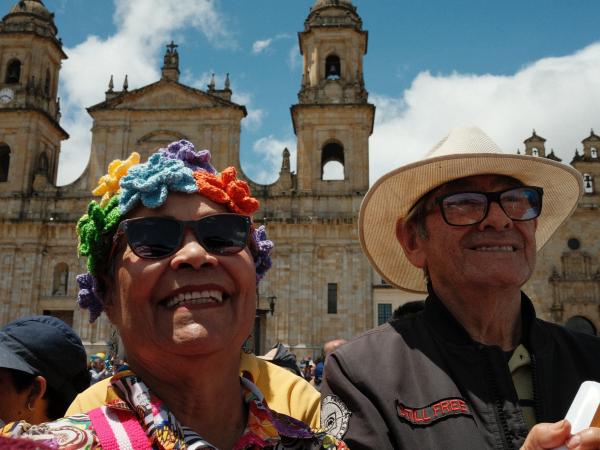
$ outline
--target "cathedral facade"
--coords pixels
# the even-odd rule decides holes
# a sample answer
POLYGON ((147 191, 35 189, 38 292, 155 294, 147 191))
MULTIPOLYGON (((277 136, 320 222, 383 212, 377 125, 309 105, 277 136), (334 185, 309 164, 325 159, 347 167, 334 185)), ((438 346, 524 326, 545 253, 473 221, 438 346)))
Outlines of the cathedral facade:
MULTIPOLYGON (((177 139, 188 139, 198 148, 211 148, 214 166, 220 169, 233 164, 243 176, 239 158, 241 122, 246 115, 245 106, 234 103, 228 77, 219 89, 213 80, 204 91, 179 83, 179 56, 174 43, 168 44, 159 81, 130 91, 126 79, 119 91, 111 78, 104 101, 86 109, 93 119, 90 161, 80 178, 66 186, 55 185, 61 144, 69 135, 60 125, 60 107, 57 94, 61 61, 67 58, 51 14, 40 0, 19 0, 0 22, 0 274, 0 325, 29 313, 51 313, 71 323, 91 351, 104 348, 111 339, 111 328, 104 316, 94 324, 87 323, 87 313, 76 309, 77 288, 74 275, 85 271, 84 262, 77 259, 75 225, 91 198, 90 192, 112 159, 125 159, 134 149, 143 157, 177 139)), ((322 342, 339 337, 348 338, 376 325, 409 297, 383 284, 361 252, 357 234, 357 216, 360 203, 369 186, 369 137, 373 131, 375 108, 369 101, 363 77, 363 58, 367 51, 368 36, 357 10, 350 0, 315 0, 298 38, 303 65, 297 103, 291 106, 291 120, 297 139, 297 170, 290 171, 290 151, 282 148, 282 163, 277 181, 265 186, 248 180, 262 205, 254 220, 265 225, 276 246, 273 255, 274 267, 258 288, 254 344, 261 353, 278 341, 290 346, 301 356, 318 353, 322 342), (331 165, 339 168, 340 176, 328 176, 331 165)), ((586 194, 573 217, 549 242, 539 256, 535 276, 527 287, 542 317, 595 330, 600 326, 600 284, 599 245, 594 238, 599 202, 595 180, 600 179, 599 138, 593 132, 583 142, 583 153, 575 155, 572 163, 586 178, 586 194)), ((544 139, 535 134, 525 141, 524 153, 555 159, 553 153, 546 154, 544 139)))

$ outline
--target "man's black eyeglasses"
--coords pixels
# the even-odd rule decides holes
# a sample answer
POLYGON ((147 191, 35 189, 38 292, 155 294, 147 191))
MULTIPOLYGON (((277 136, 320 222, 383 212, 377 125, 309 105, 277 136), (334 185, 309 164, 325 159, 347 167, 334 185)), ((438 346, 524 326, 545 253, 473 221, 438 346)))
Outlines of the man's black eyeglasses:
POLYGON ((141 258, 150 259, 160 259, 174 254, 182 245, 186 228, 191 228, 200 245, 208 252, 219 255, 232 255, 240 252, 246 247, 251 229, 251 219, 247 216, 228 213, 223 213, 203 217, 197 220, 181 220, 165 217, 147 217, 127 219, 120 223, 114 238, 115 242, 121 234, 125 234, 129 246, 134 253, 141 258))
POLYGON ((443 218, 449 225, 458 226, 474 225, 483 221, 489 212, 490 202, 496 202, 510 219, 517 221, 528 221, 536 218, 541 214, 543 189, 539 187, 529 186, 524 186, 497 192, 455 192, 436 198, 434 204, 439 205, 443 218))

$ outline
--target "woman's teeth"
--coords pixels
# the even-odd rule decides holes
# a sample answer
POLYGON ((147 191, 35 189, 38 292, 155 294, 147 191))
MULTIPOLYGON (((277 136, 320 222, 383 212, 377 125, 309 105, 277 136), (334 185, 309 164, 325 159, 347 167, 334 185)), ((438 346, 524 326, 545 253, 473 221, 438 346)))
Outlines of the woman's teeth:
POLYGON ((215 302, 220 303, 223 301, 223 292, 216 290, 204 290, 206 291, 189 292, 181 293, 166 301, 165 306, 169 308, 181 305, 195 305, 215 302))

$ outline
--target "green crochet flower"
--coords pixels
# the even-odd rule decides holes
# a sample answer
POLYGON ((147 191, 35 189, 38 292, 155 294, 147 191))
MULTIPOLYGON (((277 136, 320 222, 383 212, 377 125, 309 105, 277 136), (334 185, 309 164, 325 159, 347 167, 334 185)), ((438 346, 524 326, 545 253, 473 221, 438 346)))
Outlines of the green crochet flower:
POLYGON ((89 272, 93 275, 97 275, 97 269, 106 258, 112 244, 112 237, 122 217, 119 208, 119 195, 115 195, 110 200, 103 208, 95 201, 90 202, 87 213, 77 222, 77 233, 79 237, 78 254, 87 257, 87 267, 89 272))

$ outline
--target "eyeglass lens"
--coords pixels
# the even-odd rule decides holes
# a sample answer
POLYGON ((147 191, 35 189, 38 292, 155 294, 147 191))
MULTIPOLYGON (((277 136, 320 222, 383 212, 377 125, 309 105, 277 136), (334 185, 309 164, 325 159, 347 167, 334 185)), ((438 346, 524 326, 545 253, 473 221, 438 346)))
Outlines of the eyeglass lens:
POLYGON ((483 221, 488 213, 490 201, 496 201, 508 217, 513 220, 522 221, 530 220, 538 217, 541 212, 541 190, 530 187, 521 187, 499 192, 484 193, 478 192, 466 192, 450 194, 441 199, 441 207, 444 218, 449 225, 471 225, 483 221))
POLYGON ((181 221, 174 219, 162 217, 147 217, 125 221, 125 232, 128 243, 134 253, 140 257, 154 259, 166 257, 178 250, 182 243, 186 226, 191 227, 196 238, 202 247, 209 252, 221 255, 229 255, 237 253, 244 249, 247 242, 250 226, 250 222, 247 217, 234 214, 217 214, 193 221, 181 221))

